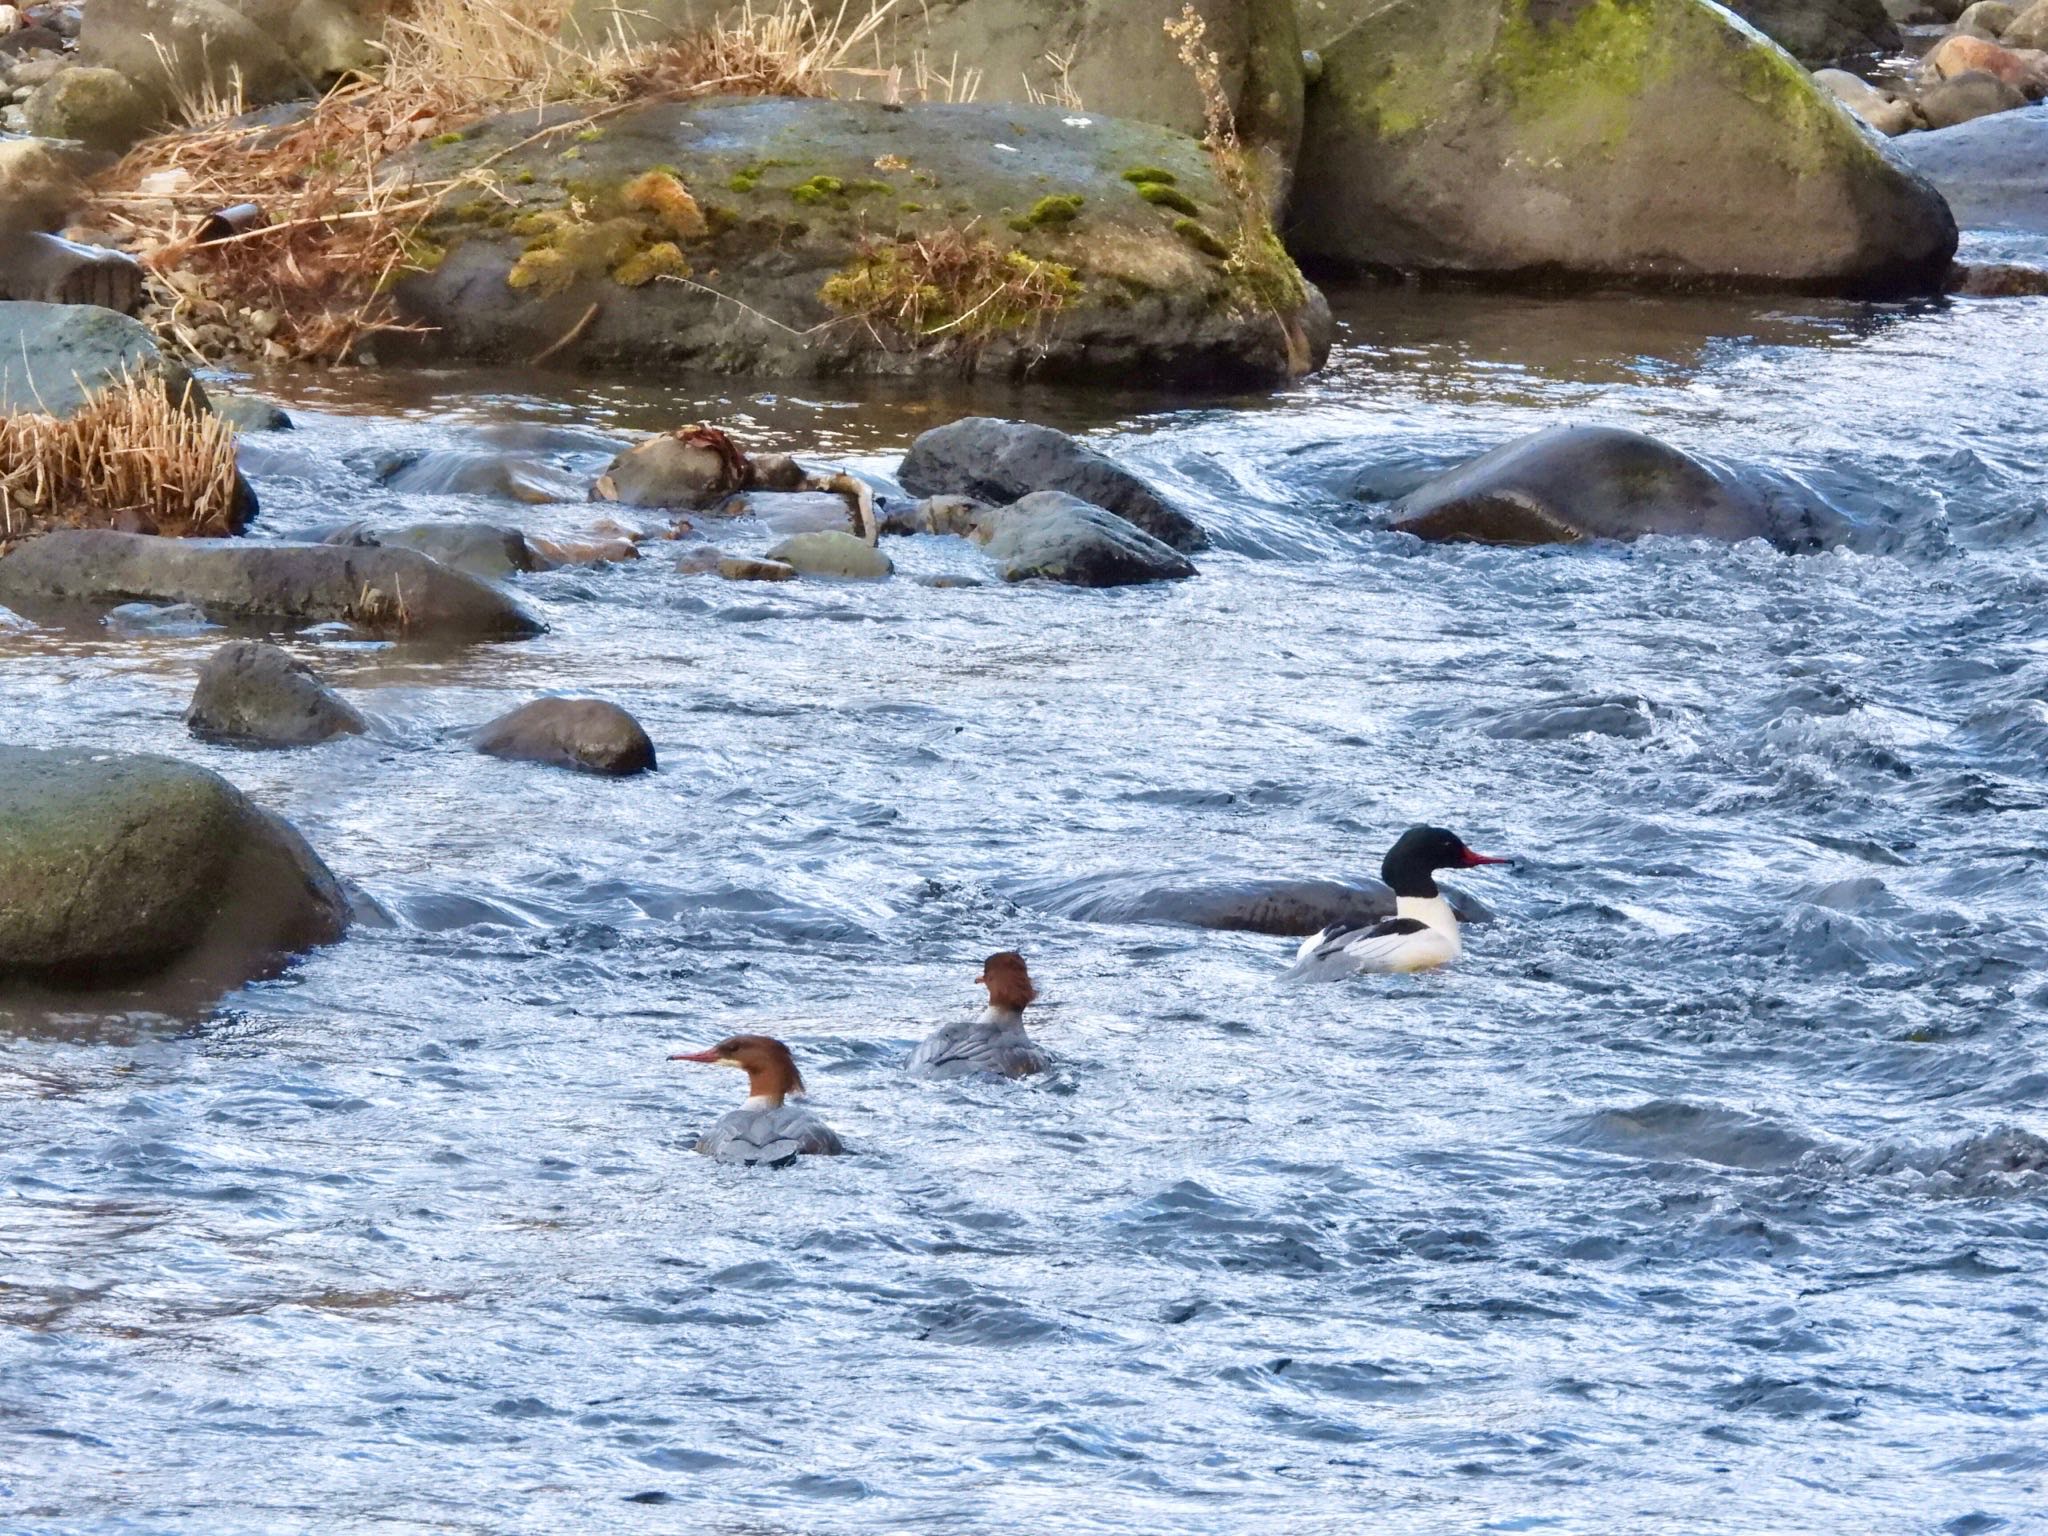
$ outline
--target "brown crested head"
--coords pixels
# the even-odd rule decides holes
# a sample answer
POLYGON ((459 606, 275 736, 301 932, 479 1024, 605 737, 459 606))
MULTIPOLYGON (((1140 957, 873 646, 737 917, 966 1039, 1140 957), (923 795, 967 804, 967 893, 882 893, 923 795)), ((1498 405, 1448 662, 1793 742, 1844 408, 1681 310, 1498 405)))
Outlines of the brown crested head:
POLYGON ((674 1054, 669 1059, 731 1066, 747 1071, 751 1096, 765 1098, 778 1105, 790 1094, 804 1094, 805 1086, 790 1051, 780 1040, 761 1035, 741 1035, 727 1038, 706 1051, 674 1054))
POLYGON ((989 956, 977 981, 988 989, 990 1007, 1020 1012, 1031 1004, 1038 995, 1030 977, 1024 958, 1018 952, 1006 951, 989 956))

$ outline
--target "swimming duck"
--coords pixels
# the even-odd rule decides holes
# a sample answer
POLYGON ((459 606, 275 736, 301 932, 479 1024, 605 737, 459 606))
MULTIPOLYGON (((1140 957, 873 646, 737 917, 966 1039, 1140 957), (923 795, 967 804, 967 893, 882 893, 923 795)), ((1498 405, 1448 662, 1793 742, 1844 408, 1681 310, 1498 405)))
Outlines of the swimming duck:
POLYGON ((1453 833, 1437 827, 1417 826, 1405 832, 1382 861, 1381 878, 1396 894, 1396 916, 1373 923, 1334 924, 1303 941, 1288 977, 1328 980, 1355 973, 1399 973, 1434 969, 1457 959, 1462 951, 1458 917, 1433 882, 1434 871, 1445 868, 1466 868, 1509 863, 1509 859, 1477 854, 1453 833))
POLYGON ((1012 951, 989 955, 976 982, 988 988, 988 1007, 978 1018, 947 1024, 926 1038, 912 1055, 907 1069, 916 1075, 942 1080, 984 1072, 1014 1078, 1049 1071, 1051 1061, 1024 1030, 1024 1010, 1038 997, 1022 955, 1012 951))
POLYGON ((845 1150, 839 1139, 811 1110, 784 1102, 788 1096, 805 1094, 804 1083, 788 1048, 777 1039, 758 1035, 733 1036, 702 1052, 673 1054, 669 1059, 736 1067, 749 1073, 750 1095, 743 1107, 722 1117, 698 1142, 695 1151, 722 1161, 780 1166, 803 1154, 836 1155, 845 1150))

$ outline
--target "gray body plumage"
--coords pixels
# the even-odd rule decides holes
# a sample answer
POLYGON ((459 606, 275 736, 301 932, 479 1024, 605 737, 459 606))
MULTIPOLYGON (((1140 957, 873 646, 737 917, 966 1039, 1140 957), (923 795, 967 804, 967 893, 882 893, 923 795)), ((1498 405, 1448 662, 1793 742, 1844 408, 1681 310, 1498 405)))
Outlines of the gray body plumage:
POLYGON ((925 1039, 914 1052, 907 1067, 913 1075, 943 1080, 981 1073, 1016 1078, 1049 1071, 1051 1060, 1025 1032, 1021 1014, 990 1009, 978 1018, 946 1025, 925 1039))
POLYGON ((765 1107, 743 1107, 724 1116, 699 1140, 695 1151, 721 1161, 774 1166, 793 1161, 798 1155, 837 1155, 845 1149, 839 1139, 814 1113, 798 1105, 787 1104, 765 1107))

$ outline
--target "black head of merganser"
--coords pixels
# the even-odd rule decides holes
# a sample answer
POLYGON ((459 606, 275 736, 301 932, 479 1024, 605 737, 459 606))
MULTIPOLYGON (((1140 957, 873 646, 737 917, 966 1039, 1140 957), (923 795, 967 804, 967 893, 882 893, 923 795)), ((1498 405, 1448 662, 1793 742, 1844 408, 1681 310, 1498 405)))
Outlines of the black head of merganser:
POLYGON ((1039 996, 1020 952, 1006 951, 990 955, 984 962, 981 974, 975 980, 988 990, 990 1008, 1020 1015, 1039 996))
POLYGON ((742 1035, 727 1038, 705 1051, 673 1054, 669 1059, 735 1067, 748 1072, 751 1099, 764 1101, 763 1107, 781 1106, 789 1095, 804 1095, 805 1089, 801 1075, 788 1048, 780 1040, 760 1035, 742 1035))
POLYGON ((1464 868, 1511 863, 1510 859, 1479 854, 1448 830, 1425 825, 1409 828, 1384 857, 1380 876, 1397 897, 1435 897, 1440 894, 1432 876, 1437 869, 1464 868))

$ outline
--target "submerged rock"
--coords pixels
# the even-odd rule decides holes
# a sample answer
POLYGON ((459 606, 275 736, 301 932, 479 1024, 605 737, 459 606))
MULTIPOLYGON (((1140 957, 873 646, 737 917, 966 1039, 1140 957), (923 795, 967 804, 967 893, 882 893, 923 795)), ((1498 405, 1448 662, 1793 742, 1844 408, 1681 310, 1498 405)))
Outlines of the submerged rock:
POLYGON ((2041 171, 2048 162, 2048 105, 1999 113, 1941 131, 1910 135, 1896 142, 1896 151, 1939 188, 1964 228, 2048 233, 2048 179, 2041 171))
POLYGON ((596 136, 583 137, 580 107, 515 112, 474 127, 455 145, 435 141, 388 170, 442 183, 489 162, 500 196, 480 200, 461 182, 422 233, 446 252, 433 271, 408 275, 394 292, 402 313, 430 328, 416 343, 444 356, 524 360, 550 348, 564 366, 671 371, 685 366, 772 376, 997 374, 1114 379, 1282 381, 1320 364, 1330 338, 1327 308, 1303 281, 1258 207, 1241 207, 1197 142, 1161 128, 1051 107, 748 98, 636 105, 607 118, 596 136))
POLYGON ((1839 542, 1850 532, 1846 520, 1816 501, 1770 492, 1639 433, 1608 427, 1559 427, 1515 440, 1427 482, 1397 502, 1395 529, 1429 540, 1518 545, 1565 543, 1596 539, 1629 540, 1649 534, 1734 541, 1760 537, 1789 550, 1812 549, 1839 542))
POLYGON ((292 953, 340 939, 348 923, 348 904, 333 876, 295 830, 207 770, 162 757, 0 746, 0 985, 96 989, 156 976, 206 997, 270 972, 292 953))
POLYGON ((319 680, 310 667, 275 645, 240 639, 226 644, 205 663, 185 718, 189 730, 203 739, 257 747, 288 747, 314 744, 342 734, 360 734, 368 730, 364 717, 319 680))
POLYGON ((865 581, 882 580, 894 572, 894 565, 888 557, 862 540, 844 532, 820 531, 799 534, 785 540, 768 551, 767 560, 784 564, 803 574, 865 581))
POLYGON ((159 379, 172 399, 186 400, 199 410, 207 407, 206 393, 184 368, 164 356, 148 329, 139 322, 108 309, 87 305, 0 301, 0 415, 40 413, 69 418, 90 398, 127 375, 159 379))
POLYGON ((35 601, 106 606, 133 600, 195 603, 213 616, 290 625, 340 620, 368 630, 447 640, 524 639, 544 627, 502 591, 411 550, 157 537, 90 530, 65 530, 39 536, 0 559, 0 595, 17 604, 35 601))
POLYGON ((1873 295, 1937 292, 1956 244, 1956 228, 1938 194, 1902 168, 1780 51, 1704 0, 1327 0, 1304 12, 1308 43, 1322 54, 1324 78, 1309 94, 1304 148, 1288 228, 1298 254, 1344 266, 1498 276, 1620 279, 1657 284, 1719 283, 1873 295))
POLYGON ((1151 485, 1096 450, 1053 428, 987 417, 967 417, 920 434, 906 455, 896 477, 904 488, 922 497, 965 496, 1001 506, 1039 491, 1060 491, 1107 509, 1179 551, 1192 552, 1206 547, 1207 537, 1194 520, 1170 504, 1151 485))
POLYGON ((988 555, 997 563, 1006 582, 1042 579, 1083 587, 1108 587, 1188 578, 1197 574, 1195 566, 1182 554, 1110 511, 1060 491, 1039 491, 991 513, 980 523, 988 555))
POLYGON ((588 491, 583 482, 545 462, 497 449, 482 450, 450 448, 409 455, 385 467, 379 477, 389 490, 412 495, 468 495, 488 497, 533 505, 585 501, 588 491))
POLYGON ((604 776, 625 777, 655 769, 656 752, 648 735, 631 714, 618 706, 598 699, 550 697, 533 701, 491 721, 478 731, 473 742, 478 751, 495 757, 546 764, 604 776))

